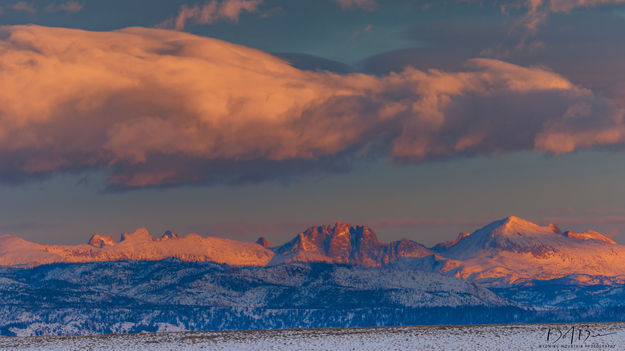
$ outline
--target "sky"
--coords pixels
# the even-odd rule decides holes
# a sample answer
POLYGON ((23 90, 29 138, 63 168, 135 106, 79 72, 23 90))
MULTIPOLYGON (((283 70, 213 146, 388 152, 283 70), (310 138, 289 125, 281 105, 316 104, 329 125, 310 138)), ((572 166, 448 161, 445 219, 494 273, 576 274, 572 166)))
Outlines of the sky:
POLYGON ((110 0, 5 0, 0 3, 0 229, 38 243, 85 243, 93 232, 115 236, 144 226, 155 236, 167 230, 251 241, 265 235, 274 246, 283 243, 308 227, 340 221, 371 226, 381 240, 412 239, 428 245, 455 238, 459 232, 471 232, 493 221, 513 214, 542 224, 555 223, 564 230, 596 229, 625 244, 625 40, 625 0, 508 0, 504 1, 338 0, 110 0))

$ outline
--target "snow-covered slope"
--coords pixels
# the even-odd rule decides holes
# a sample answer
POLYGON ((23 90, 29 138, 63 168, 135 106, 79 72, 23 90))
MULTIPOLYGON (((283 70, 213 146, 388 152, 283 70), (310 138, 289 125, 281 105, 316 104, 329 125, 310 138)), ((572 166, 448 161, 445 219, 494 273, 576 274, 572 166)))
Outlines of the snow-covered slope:
POLYGON ((564 232, 563 235, 567 237, 583 240, 592 240, 603 241, 609 244, 617 244, 614 240, 598 232, 593 230, 590 230, 580 233, 569 231, 564 232))
POLYGON ((432 251, 437 252, 443 251, 454 245, 467 236, 471 234, 470 233, 462 232, 464 233, 460 233, 456 239, 452 241, 448 241, 442 242, 437 244, 431 248, 432 251))
POLYGON ((205 262, 183 262, 174 258, 160 261, 130 261, 54 264, 23 269, 6 267, 0 269, 0 335, 123 333, 160 330, 162 324, 176 326, 177 330, 200 330, 335 327, 469 322, 485 317, 485 311, 500 314, 499 308, 507 308, 518 313, 519 309, 514 304, 484 288, 465 280, 428 272, 394 267, 374 268, 318 263, 295 263, 264 267, 233 267, 205 262), (441 314, 431 313, 433 308, 441 314))
POLYGON ((509 217, 490 224, 470 234, 462 234, 454 241, 436 245, 436 253, 411 240, 382 243, 370 228, 338 222, 334 225, 311 227, 283 246, 271 247, 265 238, 256 243, 203 237, 193 233, 183 237, 170 232, 155 240, 145 229, 123 234, 119 242, 105 235, 94 235, 87 244, 73 246, 36 244, 10 235, 0 235, 0 279, 0 335, 74 334, 155 331, 165 326, 179 330, 206 330, 270 328, 334 327, 442 323, 497 323, 546 321, 621 320, 625 293, 625 247, 597 232, 563 232, 555 225, 540 226, 517 217, 509 217))
POLYGON ((379 267, 402 257, 422 257, 435 254, 422 245, 406 239, 389 243, 380 242, 373 231, 365 226, 353 226, 340 221, 335 224, 312 227, 301 233, 288 243, 272 249, 265 238, 260 238, 256 243, 244 242, 213 237, 205 238, 193 233, 182 237, 168 231, 156 240, 143 227, 132 233, 123 233, 118 243, 110 236, 94 234, 86 245, 41 245, 7 234, 0 236, 0 266, 32 266, 60 262, 82 262, 128 260, 160 260, 166 258, 178 258, 185 261, 209 261, 236 266, 256 266, 273 265, 291 262, 319 262, 349 264, 366 267, 379 267))
POLYGON ((608 276, 612 277, 625 275, 625 247, 616 243, 611 239, 595 231, 588 231, 583 233, 563 232, 555 225, 541 226, 517 217, 512 216, 492 223, 460 239, 457 243, 439 251, 441 256, 460 262, 460 266, 453 271, 457 276, 487 283, 499 282, 504 283, 522 283, 537 279, 541 280, 554 279, 576 274, 598 276, 608 276))
MULTIPOLYGON (((606 236, 591 230, 584 232, 562 231, 553 224, 543 226, 512 216, 489 224, 471 234, 461 233, 456 240, 435 245, 431 250, 416 242, 405 239, 388 243, 379 241, 374 231, 366 226, 355 226, 340 221, 332 225, 314 226, 298 234, 295 238, 281 246, 271 247, 266 239, 262 238, 256 243, 210 237, 205 238, 193 233, 182 237, 170 232, 155 240, 145 229, 123 234, 119 242, 108 236, 95 234, 87 244, 73 246, 36 244, 11 235, 0 235, 0 266, 31 266, 59 262, 79 262, 133 260, 160 260, 166 258, 176 258, 186 261, 208 261, 236 266, 270 266, 294 262, 320 262, 368 267, 382 267, 395 264, 432 272, 439 272, 491 285, 504 284, 530 284, 535 280, 547 280, 568 277, 610 277, 609 281, 619 281, 625 274, 625 247, 606 236)), ((588 284, 583 278, 579 284, 588 284)))
POLYGON ((258 266, 267 264, 273 256, 273 252, 257 244, 213 237, 205 238, 193 233, 182 238, 168 231, 155 241, 146 229, 141 228, 133 233, 123 233, 120 242, 115 242, 110 236, 94 235, 88 244, 71 246, 65 245, 42 245, 30 242, 17 237, 5 234, 0 236, 0 265, 9 266, 33 266, 58 262, 79 262, 133 260, 160 260, 166 258, 177 258, 187 261, 209 261, 236 266, 258 266))
POLYGON ((200 350, 223 351, 254 351, 263 350, 282 351, 305 350, 360 351, 398 350, 438 350, 455 351, 478 350, 532 350, 545 348, 554 349, 604 349, 613 350, 621 346, 625 337, 625 323, 585 323, 581 325, 557 325, 546 323, 499 325, 399 326, 373 328, 260 330, 193 332, 181 332, 178 326, 165 323, 158 325, 157 333, 138 333, 132 334, 73 337, 60 337, 40 336, 24 338, 0 338, 0 350, 59 351, 74 350, 107 351, 131 350, 136 351, 195 351, 200 350), (545 339, 545 334, 550 331, 555 334, 564 333, 570 330, 579 332, 571 343, 571 337, 551 338, 551 344, 539 343, 545 339), (578 336, 583 333, 591 333, 587 340, 578 336))

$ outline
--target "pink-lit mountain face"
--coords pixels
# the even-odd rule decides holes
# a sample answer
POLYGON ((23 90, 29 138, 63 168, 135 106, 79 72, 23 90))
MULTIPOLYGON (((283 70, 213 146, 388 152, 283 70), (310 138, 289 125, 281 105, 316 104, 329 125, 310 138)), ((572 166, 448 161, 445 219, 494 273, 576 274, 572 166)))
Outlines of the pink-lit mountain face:
POLYGON ((82 262, 128 260, 160 260, 166 258, 176 258, 186 261, 209 261, 236 266, 261 266, 292 262, 323 262, 356 265, 366 267, 378 267, 393 261, 400 257, 422 257, 435 254, 422 245, 406 239, 387 244, 379 241, 376 235, 368 226, 353 226, 339 221, 331 226, 312 227, 299 234, 291 241, 279 247, 270 248, 268 240, 262 237, 255 243, 244 242, 213 237, 205 238, 193 233, 182 237, 168 231, 159 238, 155 240, 146 229, 142 228, 132 233, 123 233, 118 243, 110 236, 94 234, 87 244, 71 246, 61 245, 39 245, 8 234, 0 236, 0 265, 9 266, 19 265, 32 266, 57 262, 82 262))
MULTIPOLYGON (((625 246, 618 244, 608 237, 594 231, 588 231, 583 233, 563 232, 555 225, 541 226, 517 217, 513 216, 494 222, 462 238, 452 245, 438 250, 439 254, 458 266, 452 270, 456 276, 484 282, 495 281, 510 283, 521 283, 536 279, 551 279, 576 274, 591 276, 613 277, 620 281, 625 275, 625 246)), ((579 279, 593 280, 587 277, 579 279)))
POLYGON ((34 266, 58 262, 82 262, 105 261, 134 260, 159 260, 172 257, 187 261, 209 261, 236 266, 260 266, 268 264, 274 253, 255 243, 244 242, 227 239, 211 237, 205 238, 193 233, 183 237, 167 232, 160 238, 155 240, 146 229, 142 228, 132 233, 123 233, 120 240, 116 242, 110 237, 96 234, 89 240, 89 244, 84 244, 72 246, 60 245, 42 245, 30 242, 17 237, 5 234, 0 236, 0 265, 9 266, 21 265, 34 266))
POLYGON ((355 265, 367 267, 377 267, 393 261, 401 257, 423 257, 435 254, 419 243, 405 239, 389 243, 380 242, 373 230, 366 226, 353 226, 340 221, 332 226, 322 226, 312 227, 301 233, 291 241, 275 249, 275 256, 271 263, 302 261, 310 262, 314 261, 355 265))
POLYGON ((435 245, 432 250, 408 239, 387 243, 379 241, 374 231, 366 226, 355 226, 342 222, 309 228, 284 245, 271 248, 265 237, 254 243, 190 234, 183 237, 168 231, 156 240, 144 228, 131 233, 124 233, 118 242, 109 236, 94 234, 89 243, 75 246, 36 244, 11 235, 0 235, 0 266, 34 266, 58 262, 80 262, 134 260, 160 260, 166 258, 177 258, 184 261, 208 261, 234 266, 264 266, 295 262, 320 262, 368 267, 378 267, 396 264, 411 265, 418 269, 434 271, 487 284, 496 283, 527 283, 536 279, 551 279, 575 275, 580 282, 591 284, 596 280, 625 281, 625 246, 618 244, 608 237, 594 231, 579 233, 568 231, 562 232, 556 225, 541 226, 517 217, 512 216, 492 223, 470 234, 462 232, 456 240, 435 245))

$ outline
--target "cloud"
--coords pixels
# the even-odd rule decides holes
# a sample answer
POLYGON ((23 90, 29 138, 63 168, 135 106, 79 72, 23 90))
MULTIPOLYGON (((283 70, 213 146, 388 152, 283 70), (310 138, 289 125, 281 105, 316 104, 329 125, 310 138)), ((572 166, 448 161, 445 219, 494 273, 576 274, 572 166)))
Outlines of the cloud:
POLYGON ((389 158, 401 163, 537 149, 557 154, 597 146, 621 146, 625 140, 622 109, 543 67, 524 67, 492 59, 470 59, 459 73, 409 68, 382 76, 299 70, 284 60, 255 49, 180 32, 157 29, 131 28, 109 32, 99 32, 32 26, 0 26, 0 85, 11 89, 0 89, 0 180, 13 181, 67 171, 107 170, 109 186, 129 188, 197 183, 230 183, 285 179, 318 173, 347 171, 352 161, 363 158, 389 158))
POLYGON ((361 29, 353 32, 353 33, 350 38, 351 39, 353 40, 354 39, 362 34, 369 32, 373 29, 373 27, 372 25, 368 25, 361 29))
MULTIPOLYGON (((84 8, 83 4, 76 1, 67 1, 67 2, 55 4, 56 3, 51 3, 44 7, 44 10, 49 13, 62 12, 72 13, 79 12, 84 8)), ((35 14, 38 12, 38 8, 35 5, 25 1, 19 1, 10 8, 15 11, 26 12, 30 14, 35 14)), ((3 12, 0 6, 0 15, 3 12)))
POLYGON ((345 9, 349 9, 358 8, 370 11, 374 10, 377 6, 376 0, 332 0, 335 2, 342 8, 345 9))
POLYGON ((297 53, 287 53, 277 52, 279 53, 271 53, 278 57, 286 60, 293 66, 300 69, 309 70, 318 70, 329 71, 337 73, 349 73, 354 71, 354 68, 342 62, 331 60, 321 57, 307 54, 297 53))
POLYGON ((28 3, 24 1, 20 1, 16 3, 11 7, 14 11, 28 12, 27 13, 33 14, 36 13, 36 9, 33 5, 28 3))
POLYGON ((612 5, 625 3, 625 0, 523 0, 527 9, 527 13, 523 17, 520 22, 528 29, 533 32, 535 32, 539 26, 546 21, 550 13, 567 13, 573 10, 581 7, 586 8, 594 7, 602 5, 612 5))
POLYGON ((417 43, 425 42, 423 47, 411 48, 383 53, 366 59, 361 67, 364 72, 380 74, 401 70, 405 66, 412 66, 423 69, 436 68, 455 71, 461 69, 462 62, 473 57, 485 57, 501 59, 523 66, 544 65, 550 67, 576 84, 586 87, 603 96, 612 98, 615 103, 625 104, 625 84, 621 78, 625 73, 625 66, 621 63, 625 57, 625 46, 616 45, 625 29, 625 22, 612 11, 596 10, 591 13, 587 11, 574 11, 567 15, 556 16, 541 26, 539 31, 530 37, 526 30, 510 30, 510 17, 500 16, 472 17, 468 19, 441 20, 418 23, 404 33, 404 37, 417 43), (517 45, 526 38, 523 49, 517 45))
POLYGON ((262 4, 263 0, 225 0, 221 1, 213 0, 201 6, 197 5, 192 7, 185 5, 181 7, 176 17, 166 20, 157 26, 161 28, 172 28, 178 30, 184 30, 188 22, 196 24, 213 24, 222 20, 234 22, 238 22, 239 17, 242 12, 255 12, 260 5, 262 4))
POLYGON ((62 12, 73 13, 82 11, 84 7, 84 5, 76 1, 70 1, 56 5, 55 4, 51 4, 45 7, 46 12, 62 12))
POLYGON ((625 0, 551 0, 549 3, 549 7, 551 11, 556 12, 569 12, 576 8, 584 7, 585 8, 594 7, 602 5, 609 5, 625 3, 625 0))

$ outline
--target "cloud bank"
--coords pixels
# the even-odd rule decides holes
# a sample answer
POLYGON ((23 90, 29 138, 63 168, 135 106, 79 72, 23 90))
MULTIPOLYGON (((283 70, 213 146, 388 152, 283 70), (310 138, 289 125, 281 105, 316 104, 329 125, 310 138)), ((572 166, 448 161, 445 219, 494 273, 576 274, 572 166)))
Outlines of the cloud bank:
POLYGON ((192 7, 183 4, 176 16, 165 21, 158 25, 159 28, 175 29, 180 31, 185 29, 186 25, 190 22, 194 24, 213 24, 219 21, 223 21, 238 22, 239 17, 242 12, 255 12, 260 5, 262 4, 263 0, 227 0, 219 1, 213 0, 202 5, 196 5, 192 7))
POLYGON ((523 67, 492 59, 470 59, 462 72, 424 71, 412 68, 382 76, 307 71, 294 68, 284 60, 258 50, 180 32, 157 29, 130 28, 112 32, 96 32, 35 26, 0 27, 0 87, 11 87, 0 89, 0 180, 20 180, 59 172, 107 169, 109 186, 127 188, 200 183, 247 182, 282 178, 317 172, 345 170, 353 160, 364 158, 387 158, 401 163, 537 149, 557 154, 593 147, 622 145, 625 140, 624 112, 610 102, 542 67, 523 67))
MULTIPOLYGON (((61 12, 72 13, 79 12, 83 10, 84 6, 82 3, 76 1, 70 0, 70 1, 59 3, 51 3, 45 6, 44 10, 49 13, 61 12)), ((37 13, 39 10, 36 5, 26 1, 21 1, 14 3, 11 7, 12 11, 24 12, 28 13, 32 15, 37 13)), ((0 14, 2 14, 2 9, 0 6, 0 14)))

